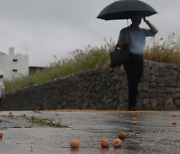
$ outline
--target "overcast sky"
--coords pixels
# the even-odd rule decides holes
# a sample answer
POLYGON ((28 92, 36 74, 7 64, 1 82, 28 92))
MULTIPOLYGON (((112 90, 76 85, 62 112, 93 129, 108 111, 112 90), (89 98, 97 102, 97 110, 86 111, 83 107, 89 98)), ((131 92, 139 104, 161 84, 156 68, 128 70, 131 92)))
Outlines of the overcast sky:
MULTIPOLYGON (((0 0, 0 51, 8 53, 9 47, 15 47, 15 53, 29 54, 29 66, 49 66, 49 64, 55 61, 54 55, 59 59, 65 58, 70 56, 69 52, 71 52, 76 49, 82 49, 89 44, 92 46, 99 46, 104 43, 103 38, 110 39, 111 37, 113 41, 117 41, 120 29, 128 25, 126 20, 107 21, 101 20, 96 18, 102 9, 109 4, 116 0, 0 0)), ((142 0, 153 7, 159 13, 148 18, 159 30, 159 32, 156 37, 159 38, 165 38, 173 32, 176 34, 176 37, 180 37, 180 22, 179 18, 180 10, 180 0, 142 0)), ((147 27, 143 22, 140 27, 147 27)))

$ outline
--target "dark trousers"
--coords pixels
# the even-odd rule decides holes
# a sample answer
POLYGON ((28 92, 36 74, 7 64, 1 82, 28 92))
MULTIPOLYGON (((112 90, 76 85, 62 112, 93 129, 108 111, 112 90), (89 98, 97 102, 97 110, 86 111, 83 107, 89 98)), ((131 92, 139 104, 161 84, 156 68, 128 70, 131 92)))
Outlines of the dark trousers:
POLYGON ((143 66, 144 68, 143 64, 144 64, 143 56, 141 55, 134 54, 130 53, 130 59, 124 63, 124 66, 127 77, 128 83, 128 99, 129 99, 128 101, 129 105, 128 103, 129 108, 131 107, 135 107, 137 102, 138 90, 138 86, 142 76, 143 72, 143 66))

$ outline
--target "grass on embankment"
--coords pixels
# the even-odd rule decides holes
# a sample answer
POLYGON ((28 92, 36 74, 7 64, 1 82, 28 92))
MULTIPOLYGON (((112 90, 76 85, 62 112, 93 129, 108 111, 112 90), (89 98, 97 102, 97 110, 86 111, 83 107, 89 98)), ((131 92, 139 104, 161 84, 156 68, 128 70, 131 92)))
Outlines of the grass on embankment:
POLYGON ((157 41, 153 40, 153 43, 152 47, 149 47, 147 48, 145 53, 144 56, 145 59, 154 61, 167 63, 176 64, 180 65, 180 42, 174 40, 175 33, 174 35, 174 32, 171 36, 170 34, 167 40, 165 40, 161 39, 157 41))
MULTIPOLYGON (((74 51, 71 53, 73 57, 72 59, 64 59, 60 60, 52 65, 47 69, 43 71, 39 71, 32 74, 28 76, 16 79, 12 81, 5 81, 6 92, 12 92, 25 87, 31 86, 37 84, 41 84, 48 81, 58 78, 70 75, 78 72, 83 71, 94 68, 105 66, 107 67, 109 62, 109 54, 114 48, 115 44, 116 43, 111 40, 107 41, 105 39, 105 44, 100 47, 92 47, 88 45, 84 50, 80 50, 78 49, 74 51)), ((154 41, 152 46, 147 48, 147 49, 144 55, 144 59, 160 62, 176 64, 180 64, 180 44, 174 41, 173 36, 174 38, 174 34, 173 34, 168 37, 168 40, 162 41, 164 40, 154 41)))

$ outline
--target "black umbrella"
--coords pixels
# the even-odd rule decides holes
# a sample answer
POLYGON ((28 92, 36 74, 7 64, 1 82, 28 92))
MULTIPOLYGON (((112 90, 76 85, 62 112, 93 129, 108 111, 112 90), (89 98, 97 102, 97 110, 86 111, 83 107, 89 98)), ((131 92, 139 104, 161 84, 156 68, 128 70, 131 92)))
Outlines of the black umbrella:
POLYGON ((128 19, 135 15, 139 15, 143 17, 150 16, 157 13, 151 6, 144 2, 137 0, 121 0, 113 3, 104 8, 100 13, 97 18, 103 19, 106 20, 126 19, 128 19))

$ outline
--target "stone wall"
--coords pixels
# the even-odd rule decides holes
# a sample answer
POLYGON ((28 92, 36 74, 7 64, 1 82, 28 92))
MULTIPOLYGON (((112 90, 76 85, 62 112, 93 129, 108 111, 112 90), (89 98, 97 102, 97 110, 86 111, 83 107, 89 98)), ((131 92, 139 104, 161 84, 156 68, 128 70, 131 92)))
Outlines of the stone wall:
MULTIPOLYGON (((17 91, 13 93, 6 94, 6 98, 2 102, 2 110, 22 110, 55 109, 111 109, 126 110, 127 108, 128 91, 127 86, 127 81, 125 73, 123 67, 117 67, 113 69, 111 67, 108 71, 104 71, 100 68, 78 73, 67 77, 56 79, 50 82, 40 85, 34 86, 17 91)), ((180 69, 179 65, 175 65, 160 63, 149 61, 145 61, 144 68, 144 73, 143 78, 139 86, 139 90, 138 107, 141 110, 175 110, 180 109, 180 69)))

